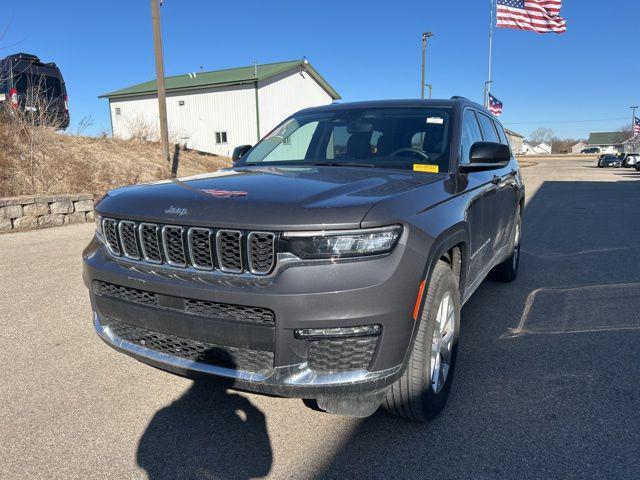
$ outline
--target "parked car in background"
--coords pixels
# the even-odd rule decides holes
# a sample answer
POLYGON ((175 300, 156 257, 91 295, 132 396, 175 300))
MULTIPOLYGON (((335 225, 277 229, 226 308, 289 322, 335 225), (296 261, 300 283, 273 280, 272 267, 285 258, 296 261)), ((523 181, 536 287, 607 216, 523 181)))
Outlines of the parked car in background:
POLYGON ((639 171, 640 171, 640 162, 638 162, 634 165, 636 170, 639 171))
POLYGON ((601 156, 598 160, 597 166, 601 168, 609 167, 613 167, 618 168, 620 167, 622 163, 620 159, 614 155, 609 154, 601 156))
POLYGON ((629 168, 636 166, 640 161, 640 153, 627 153, 629 154, 625 154, 623 158, 621 163, 622 167, 629 168))
POLYGON ((502 125, 483 107, 458 96, 450 100, 409 100, 336 104, 303 110, 289 117, 255 146, 236 147, 233 168, 198 177, 121 188, 108 193, 96 205, 97 233, 84 253, 84 281, 90 292, 94 329, 108 345, 147 364, 181 375, 219 377, 241 390, 313 401, 326 412, 362 417, 372 414, 381 405, 393 413, 413 420, 431 419, 443 409, 451 387, 458 347, 461 308, 490 273, 495 280, 512 282, 518 274, 525 186, 502 125))
POLYGON ((58 129, 64 129, 68 127, 70 120, 66 87, 60 70, 55 63, 44 63, 35 55, 24 53, 17 53, 0 60, 0 106, 5 106, 6 112, 24 115, 35 124, 49 126, 58 129))
POLYGON ((600 153, 600 149, 596 147, 590 147, 582 150, 581 153, 586 154, 595 154, 600 153))

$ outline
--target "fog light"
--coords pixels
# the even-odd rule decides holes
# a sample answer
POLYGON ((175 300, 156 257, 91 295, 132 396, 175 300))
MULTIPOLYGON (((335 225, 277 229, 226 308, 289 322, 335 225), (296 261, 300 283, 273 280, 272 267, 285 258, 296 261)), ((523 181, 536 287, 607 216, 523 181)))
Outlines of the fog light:
POLYGON ((382 325, 370 325, 366 326, 348 327, 326 328, 317 328, 295 329, 294 334, 295 338, 301 339, 340 338, 350 337, 373 336, 380 335, 382 329, 382 325))

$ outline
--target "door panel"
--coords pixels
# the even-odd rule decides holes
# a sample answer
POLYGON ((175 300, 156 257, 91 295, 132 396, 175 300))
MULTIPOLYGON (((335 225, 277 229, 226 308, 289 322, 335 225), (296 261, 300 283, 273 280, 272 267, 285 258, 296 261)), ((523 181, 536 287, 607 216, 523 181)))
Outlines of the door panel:
MULTIPOLYGON (((492 183, 494 176, 493 172, 472 172, 466 174, 468 182, 467 191, 468 203, 466 213, 466 219, 470 229, 469 268, 467 275, 468 285, 473 284, 485 273, 485 266, 492 261, 494 254, 494 245, 497 226, 494 216, 496 197, 496 185, 492 183)), ((461 163, 468 162, 471 146, 475 143, 483 140, 479 123, 473 110, 469 109, 463 113, 463 120, 461 151, 461 163)))

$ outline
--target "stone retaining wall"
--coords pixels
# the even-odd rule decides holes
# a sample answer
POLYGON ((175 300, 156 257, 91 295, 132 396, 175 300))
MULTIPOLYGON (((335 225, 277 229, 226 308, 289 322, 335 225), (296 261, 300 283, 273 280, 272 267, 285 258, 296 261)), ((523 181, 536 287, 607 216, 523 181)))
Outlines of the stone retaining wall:
POLYGON ((26 196, 0 198, 0 233, 50 227, 71 224, 90 222, 94 220, 93 203, 93 194, 78 194, 76 195, 26 196))

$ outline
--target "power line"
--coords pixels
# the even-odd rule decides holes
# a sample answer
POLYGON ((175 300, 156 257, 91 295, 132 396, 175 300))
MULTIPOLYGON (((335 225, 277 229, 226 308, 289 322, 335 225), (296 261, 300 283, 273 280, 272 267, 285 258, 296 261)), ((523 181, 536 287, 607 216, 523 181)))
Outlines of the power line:
POLYGON ((568 120, 546 121, 542 121, 520 122, 505 122, 506 124, 513 125, 522 125, 545 124, 560 124, 583 123, 605 122, 612 121, 616 121, 629 120, 625 117, 618 117, 616 118, 599 119, 583 120, 568 120))

